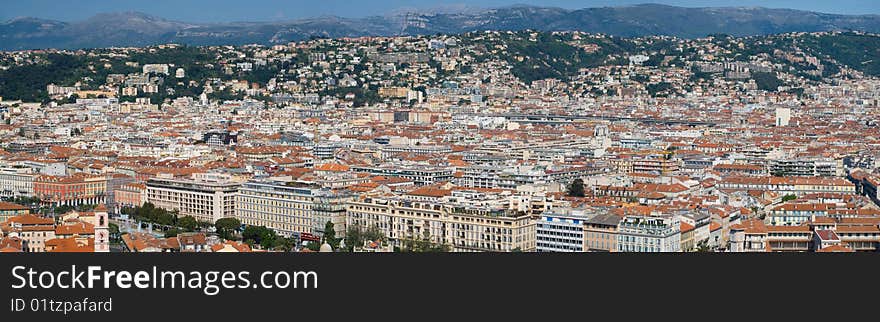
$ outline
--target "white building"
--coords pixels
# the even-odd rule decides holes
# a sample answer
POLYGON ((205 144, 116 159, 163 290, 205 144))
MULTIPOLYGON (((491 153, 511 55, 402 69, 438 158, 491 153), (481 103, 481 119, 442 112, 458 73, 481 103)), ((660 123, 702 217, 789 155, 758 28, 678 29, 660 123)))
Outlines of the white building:
POLYGON ((274 230, 281 236, 291 236, 295 233, 307 233, 321 236, 328 221, 333 222, 337 237, 344 235, 345 227, 347 202, 353 200, 353 195, 322 188, 318 186, 293 182, 262 180, 252 180, 243 184, 236 197, 235 208, 235 216, 244 224, 249 225, 264 226, 274 230))
POLYGON ((633 215, 627 215, 620 223, 618 230, 618 252, 681 252, 681 247, 680 221, 676 216, 660 217, 633 215))
POLYGON ((779 127, 784 126, 788 126, 791 118, 791 110, 792 109, 788 108, 779 107, 775 109, 776 119, 776 126, 779 127))
POLYGON ((155 73, 156 74, 163 74, 168 75, 169 73, 169 65, 167 64, 145 64, 142 68, 143 74, 155 73))
POLYGON ((235 197, 241 184, 232 180, 230 175, 204 173, 202 174, 195 174, 189 179, 176 179, 164 174, 148 180, 146 184, 147 201, 153 204, 158 208, 162 208, 171 211, 178 211, 179 216, 193 216, 196 220, 214 223, 218 219, 235 217, 235 197))
POLYGON ((584 223, 589 217, 584 210, 578 209, 566 209, 555 209, 541 215, 536 225, 536 246, 537 252, 584 252, 584 223))
POLYGON ((0 196, 7 197, 30 197, 34 195, 34 189, 33 185, 34 181, 33 169, 26 167, 4 167, 0 169, 0 196))

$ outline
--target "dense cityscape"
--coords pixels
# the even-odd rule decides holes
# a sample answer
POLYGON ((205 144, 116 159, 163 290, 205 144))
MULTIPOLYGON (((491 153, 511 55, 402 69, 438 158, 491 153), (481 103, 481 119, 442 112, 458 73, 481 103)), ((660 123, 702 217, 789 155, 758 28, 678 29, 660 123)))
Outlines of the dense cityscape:
POLYGON ((275 45, 197 46, 179 44, 70 50, 50 49, 0 52, 0 197, 0 252, 859 252, 880 250, 880 126, 880 36, 859 32, 814 32, 741 37, 717 34, 691 40, 667 36, 622 37, 582 32, 542 32, 526 30, 385 37, 317 38, 275 45))

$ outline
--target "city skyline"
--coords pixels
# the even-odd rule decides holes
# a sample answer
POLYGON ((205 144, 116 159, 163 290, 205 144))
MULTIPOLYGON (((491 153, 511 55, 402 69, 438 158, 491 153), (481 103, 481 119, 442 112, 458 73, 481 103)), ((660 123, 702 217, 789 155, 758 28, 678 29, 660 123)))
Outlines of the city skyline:
POLYGON ((78 24, 22 20, 2 25, 0 60, 0 252, 277 252, 880 252, 880 16, 841 16, 759 8, 688 8, 648 5, 577 11, 517 6, 477 13, 350 19, 326 18, 287 23, 187 24, 129 14, 107 15, 78 24))

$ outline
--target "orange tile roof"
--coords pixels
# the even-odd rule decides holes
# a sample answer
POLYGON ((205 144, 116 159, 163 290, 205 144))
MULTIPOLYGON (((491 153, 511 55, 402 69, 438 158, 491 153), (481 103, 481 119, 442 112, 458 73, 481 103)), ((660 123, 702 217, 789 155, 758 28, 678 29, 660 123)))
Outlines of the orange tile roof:
POLYGON ((349 171, 350 167, 346 165, 333 163, 326 163, 315 167, 315 170, 319 171, 338 172, 344 172, 349 171))
POLYGON ((854 250, 850 248, 840 245, 833 245, 817 250, 817 252, 854 252, 854 250))
POLYGON ((80 221, 73 224, 68 224, 60 225, 55 228, 55 234, 60 236, 61 235, 78 235, 82 236, 87 235, 94 235, 95 231, 95 227, 92 224, 80 221))
POLYGON ((18 204, 7 202, 0 202, 0 211, 21 210, 28 210, 29 208, 18 204))
POLYGON ((689 225, 691 224, 685 222, 681 222, 680 225, 680 232, 684 233, 687 232, 694 230, 696 228, 692 225, 689 225))
POLYGON ((411 191, 407 194, 415 196, 421 196, 434 197, 438 198, 451 195, 451 190, 440 189, 436 187, 430 186, 424 186, 411 191))
POLYGON ((52 248, 47 252, 94 252, 94 238, 88 238, 84 243, 80 242, 75 238, 56 238, 45 241, 46 248, 52 248))
POLYGON ((765 224, 760 220, 754 219, 744 221, 740 224, 738 224, 731 226, 731 230, 741 230, 749 234, 767 234, 768 230, 765 224))

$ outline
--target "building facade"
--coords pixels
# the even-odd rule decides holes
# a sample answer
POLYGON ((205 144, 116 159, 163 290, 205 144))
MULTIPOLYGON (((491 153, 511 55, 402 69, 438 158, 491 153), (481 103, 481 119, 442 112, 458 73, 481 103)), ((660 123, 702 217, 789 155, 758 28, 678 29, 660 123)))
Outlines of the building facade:
POLYGON ((5 167, 0 169, 0 196, 5 197, 32 197, 34 194, 34 176, 32 169, 27 167, 5 167))
POLYGON ((365 197, 348 203, 347 226, 376 227, 381 230, 393 245, 400 245, 402 241, 408 238, 420 238, 426 235, 433 243, 448 244, 453 252, 507 252, 517 250, 527 252, 536 251, 535 219, 529 214, 496 208, 471 206, 460 204, 432 201, 414 201, 396 197, 365 197))
POLYGON ((239 182, 232 181, 229 175, 209 174, 195 174, 189 179, 176 179, 169 176, 162 176, 148 180, 146 184, 147 201, 158 207, 171 211, 178 211, 178 216, 191 216, 198 220, 213 223, 222 218, 230 218, 235 216, 235 197, 240 186, 239 182))
POLYGON ((68 176, 39 175, 35 178, 34 185, 34 193, 35 197, 40 198, 44 204, 59 205, 68 205, 72 206, 83 205, 96 205, 106 203, 107 180, 105 176, 78 173, 68 176))
POLYGON ((264 226, 274 230, 280 235, 288 237, 296 233, 308 233, 316 235, 323 235, 325 226, 328 221, 333 223, 337 238, 344 235, 346 224, 345 218, 347 202, 353 199, 353 195, 344 192, 325 189, 315 185, 264 180, 252 180, 243 184, 236 197, 235 208, 235 216, 245 225, 264 226))
POLYGON ((585 251, 584 230, 584 223, 589 217, 585 214, 584 210, 568 209, 555 209, 541 215, 536 224, 536 250, 539 252, 581 252, 585 251))
POLYGON ((681 251, 681 244, 680 221, 677 217, 673 216, 663 217, 658 217, 634 215, 627 215, 621 220, 618 230, 618 251, 623 252, 677 252, 681 251))

